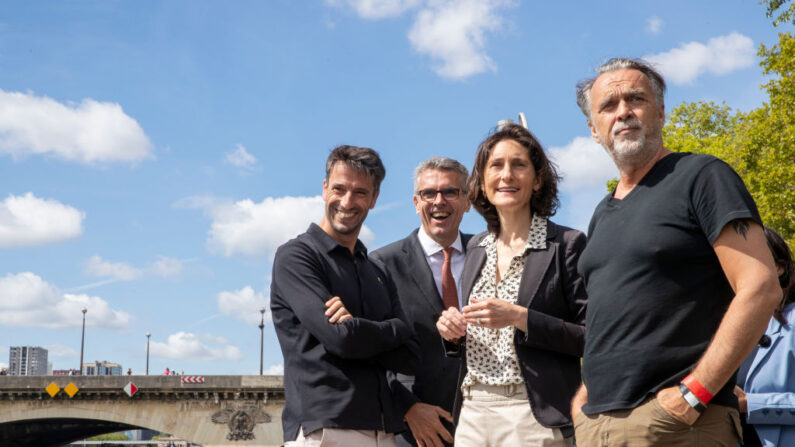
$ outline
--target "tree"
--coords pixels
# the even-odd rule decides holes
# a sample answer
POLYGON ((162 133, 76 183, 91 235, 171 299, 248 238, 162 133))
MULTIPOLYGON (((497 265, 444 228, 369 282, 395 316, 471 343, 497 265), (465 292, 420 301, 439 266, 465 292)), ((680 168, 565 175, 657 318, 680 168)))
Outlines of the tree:
MULTIPOLYGON (((789 5, 789 8, 779 14, 780 15, 773 20, 773 25, 777 26, 782 23, 791 21, 795 25, 795 3, 789 5)), ((789 0, 761 0, 760 3, 767 6, 766 17, 772 18, 776 11, 785 3, 789 2, 789 0)))
POLYGON ((119 433, 113 433, 103 434, 91 437, 86 440, 93 441, 124 441, 129 440, 129 437, 123 433, 117 432, 119 433))
POLYGON ((795 246, 795 39, 790 33, 779 33, 779 43, 771 48, 761 45, 758 54, 762 59, 761 66, 764 74, 775 76, 762 86, 770 99, 760 107, 746 113, 732 110, 724 104, 718 105, 712 102, 684 103, 674 108, 663 131, 663 138, 666 148, 679 152, 683 151, 715 155, 730 164, 742 178, 756 202, 764 223, 774 228, 787 240, 791 247, 795 246))

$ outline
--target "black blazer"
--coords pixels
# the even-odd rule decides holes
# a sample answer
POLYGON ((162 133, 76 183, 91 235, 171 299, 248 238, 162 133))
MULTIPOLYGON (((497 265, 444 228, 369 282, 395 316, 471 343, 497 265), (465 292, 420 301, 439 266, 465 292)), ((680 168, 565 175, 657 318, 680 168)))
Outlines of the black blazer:
MULTIPOLYGON (((561 428, 565 436, 573 434, 570 403, 581 382, 580 365, 584 342, 586 303, 587 298, 583 281, 577 270, 578 259, 586 244, 586 237, 582 232, 547 221, 547 248, 543 250, 530 250, 526 252, 524 269, 519 288, 518 304, 528 308, 527 334, 517 329, 514 341, 528 396, 534 416, 545 427, 561 428)), ((472 238, 468 245, 467 260, 462 274, 461 287, 467 302, 472 289, 486 260, 485 248, 478 245, 488 233, 484 232, 472 238)), ((448 354, 463 356, 459 375, 454 415, 456 422, 461 410, 462 396, 459 388, 467 372, 464 343, 456 344, 445 342, 448 354)))
MULTIPOLYGON (((421 362, 415 376, 398 375, 393 391, 399 413, 404 414, 416 401, 439 406, 452 413, 460 362, 460 358, 446 357, 444 346, 441 342, 435 324, 444 308, 442 299, 439 294, 431 270, 426 261, 424 252, 418 238, 419 229, 415 229, 409 236, 372 252, 371 257, 383 263, 384 267, 390 274, 396 286, 401 307, 419 339, 421 352, 421 362)), ((472 235, 461 234, 464 249, 472 235)))

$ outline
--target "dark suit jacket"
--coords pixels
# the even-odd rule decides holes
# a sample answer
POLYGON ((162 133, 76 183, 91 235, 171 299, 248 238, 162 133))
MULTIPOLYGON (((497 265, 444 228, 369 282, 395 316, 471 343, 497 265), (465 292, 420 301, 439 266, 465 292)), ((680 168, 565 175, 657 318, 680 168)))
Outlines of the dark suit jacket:
MULTIPOLYGON (((543 426, 561 428, 565 436, 573 434, 569 403, 581 382, 580 365, 584 344, 586 302, 587 298, 583 281, 577 271, 577 261, 586 244, 584 233, 548 221, 547 232, 547 248, 543 250, 530 250, 526 252, 525 265, 520 284, 518 304, 528 308, 527 334, 517 329, 514 341, 528 396, 534 416, 543 426)), ((470 240, 461 283, 462 291, 467 300, 486 260, 485 248, 478 245, 488 233, 481 233, 470 240)), ((458 380, 459 386, 467 372, 464 343, 456 344, 445 342, 448 354, 463 356, 458 380)), ((456 421, 460 412, 462 395, 458 386, 457 391, 454 416, 456 421)))
MULTIPOLYGON (((394 383, 393 390, 399 413, 404 414, 416 401, 439 406, 452 413, 456 389, 456 381, 459 369, 460 359, 445 356, 445 351, 435 324, 444 307, 417 235, 420 229, 416 229, 407 237, 377 250, 371 253, 371 257, 383 263, 396 285, 401 306, 420 341, 421 357, 420 367, 415 376, 398 375, 398 381, 394 383)), ((461 234, 463 248, 473 235, 461 234)), ((404 438, 413 445, 413 437, 406 431, 404 438)))

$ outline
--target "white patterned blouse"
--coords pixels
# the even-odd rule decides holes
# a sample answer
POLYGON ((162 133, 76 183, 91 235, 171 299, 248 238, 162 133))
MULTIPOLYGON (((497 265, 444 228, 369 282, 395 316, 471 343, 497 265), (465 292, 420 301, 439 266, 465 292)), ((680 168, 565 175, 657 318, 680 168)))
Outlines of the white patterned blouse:
MULTIPOLYGON (((461 388, 477 383, 489 385, 502 385, 524 383, 520 369, 514 343, 515 327, 510 325, 501 329, 492 329, 468 325, 466 339, 466 361, 468 371, 461 388)), ((487 258, 469 297, 481 299, 496 297, 515 305, 518 299, 519 286, 525 265, 525 252, 530 249, 546 249, 547 218, 534 215, 526 242, 524 251, 513 258, 506 273, 499 283, 496 282, 497 242, 494 233, 488 234, 478 245, 485 247, 487 258)))

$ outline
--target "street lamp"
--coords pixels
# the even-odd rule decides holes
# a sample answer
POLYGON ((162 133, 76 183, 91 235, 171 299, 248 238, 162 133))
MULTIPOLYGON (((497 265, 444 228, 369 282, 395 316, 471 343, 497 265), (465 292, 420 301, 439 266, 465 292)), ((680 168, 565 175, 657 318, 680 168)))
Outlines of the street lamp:
POLYGON ((149 373, 149 344, 151 333, 147 332, 146 335, 147 339, 146 352, 146 374, 148 377, 149 373))
POLYGON ((87 312, 87 308, 82 308, 81 311, 83 315, 82 320, 82 331, 81 342, 80 361, 79 374, 77 375, 82 375, 83 358, 84 350, 85 328, 85 317, 87 312))
POLYGON ((261 336, 260 362, 260 367, 259 374, 263 376, 263 362, 264 340, 264 318, 265 308, 260 308, 261 317, 261 321, 258 327, 260 328, 261 336))

